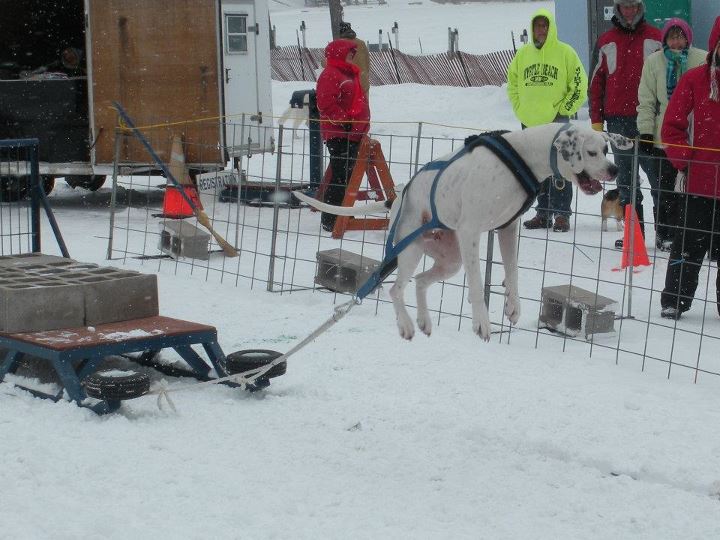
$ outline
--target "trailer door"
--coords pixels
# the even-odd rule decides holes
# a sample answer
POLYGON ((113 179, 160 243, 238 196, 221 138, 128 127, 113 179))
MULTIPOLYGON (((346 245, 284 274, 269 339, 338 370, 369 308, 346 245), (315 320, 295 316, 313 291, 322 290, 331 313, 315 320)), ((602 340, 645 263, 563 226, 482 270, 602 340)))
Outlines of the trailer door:
MULTIPOLYGON (((221 105, 219 82, 217 3, 206 0, 87 0, 88 19, 89 67, 92 77, 91 98, 95 164, 113 163, 114 153, 114 132, 118 117, 112 106, 113 100, 121 103, 144 132, 161 158, 168 159, 173 136, 180 134, 185 138, 186 162, 198 169, 225 163, 219 150, 221 105)), ((145 150, 135 141, 125 138, 119 150, 122 161, 134 163, 148 163, 150 159, 145 150)))
POLYGON ((261 89, 266 92, 266 86, 261 80, 266 70, 259 67, 258 57, 264 57, 262 48, 269 48, 269 38, 266 30, 262 29, 256 18, 256 6, 253 1, 233 0, 223 0, 221 12, 223 64, 223 74, 224 103, 226 119, 226 141, 231 155, 243 152, 254 152, 272 149, 272 123, 271 112, 267 106, 263 106, 270 96, 261 97, 261 89), (245 130, 241 129, 243 114, 245 115, 245 130))

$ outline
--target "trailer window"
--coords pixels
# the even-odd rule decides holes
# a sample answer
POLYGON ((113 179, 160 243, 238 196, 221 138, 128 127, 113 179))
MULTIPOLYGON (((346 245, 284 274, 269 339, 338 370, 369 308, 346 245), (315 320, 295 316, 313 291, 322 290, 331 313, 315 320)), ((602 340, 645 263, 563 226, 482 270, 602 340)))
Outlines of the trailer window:
POLYGON ((243 14, 226 14, 226 47, 227 53, 246 53, 248 49, 247 24, 247 15, 243 14))

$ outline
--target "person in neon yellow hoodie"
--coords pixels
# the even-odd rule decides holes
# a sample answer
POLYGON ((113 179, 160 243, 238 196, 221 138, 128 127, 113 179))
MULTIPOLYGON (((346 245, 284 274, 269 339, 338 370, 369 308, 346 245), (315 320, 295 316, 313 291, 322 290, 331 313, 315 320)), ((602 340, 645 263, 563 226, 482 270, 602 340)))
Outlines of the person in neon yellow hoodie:
MULTIPOLYGON (((554 17, 549 10, 542 8, 534 13, 531 22, 533 41, 519 49, 508 68, 507 79, 507 92, 515 114, 524 128, 555 122, 569 122, 569 118, 577 112, 587 99, 587 75, 577 54, 571 46, 559 40, 554 17)), ((569 231, 569 218, 571 214, 572 189, 571 184, 563 179, 550 177, 543 182, 538 197, 537 214, 534 218, 523 223, 526 228, 535 229, 552 227, 554 231, 563 232, 569 231)))

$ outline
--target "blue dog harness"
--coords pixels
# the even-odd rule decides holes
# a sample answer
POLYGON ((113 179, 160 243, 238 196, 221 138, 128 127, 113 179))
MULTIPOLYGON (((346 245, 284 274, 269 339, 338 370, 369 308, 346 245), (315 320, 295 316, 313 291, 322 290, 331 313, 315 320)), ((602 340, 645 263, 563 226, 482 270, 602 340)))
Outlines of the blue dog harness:
MULTIPOLYGON (((508 131, 496 131, 480 135, 474 135, 467 138, 464 146, 448 160, 431 161, 416 173, 404 189, 398 213, 388 234, 384 257, 380 266, 358 290, 355 298, 360 301, 373 292, 397 267, 397 257, 408 245, 425 232, 434 229, 450 229, 441 222, 437 214, 435 196, 439 180, 447 168, 453 163, 479 146, 484 146, 493 152, 513 174, 527 193, 527 199, 523 205, 510 220, 498 228, 506 227, 531 207, 541 186, 537 178, 517 152, 502 135, 508 131), (430 203, 431 219, 395 244, 394 243, 397 225, 400 220, 404 195, 418 174, 429 171, 436 171, 430 194, 430 203)), ((551 145, 550 161, 553 172, 557 172, 557 153, 551 145)), ((570 125, 565 125, 556 133, 555 138, 570 125)))

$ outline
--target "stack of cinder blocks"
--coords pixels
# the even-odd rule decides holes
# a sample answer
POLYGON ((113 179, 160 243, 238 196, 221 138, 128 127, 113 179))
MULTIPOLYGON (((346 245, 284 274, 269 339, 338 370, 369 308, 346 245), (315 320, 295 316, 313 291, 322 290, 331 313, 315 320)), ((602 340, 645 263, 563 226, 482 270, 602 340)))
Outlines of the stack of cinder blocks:
POLYGON ((0 257, 0 332, 29 332, 95 325, 158 315, 159 311, 156 276, 80 262, 65 258, 39 254, 26 254, 0 257))

